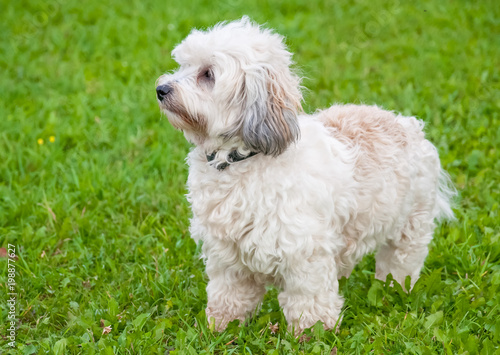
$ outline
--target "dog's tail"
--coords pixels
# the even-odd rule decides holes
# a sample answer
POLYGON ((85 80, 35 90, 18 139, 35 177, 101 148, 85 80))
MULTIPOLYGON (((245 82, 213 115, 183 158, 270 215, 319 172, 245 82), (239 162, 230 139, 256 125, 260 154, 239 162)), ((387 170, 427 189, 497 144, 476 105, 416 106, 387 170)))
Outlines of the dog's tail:
POLYGON ((454 199, 457 194, 455 187, 454 187, 448 174, 445 170, 441 168, 438 183, 437 198, 434 213, 435 217, 438 221, 445 220, 454 220, 455 218, 452 208, 452 206, 454 199))

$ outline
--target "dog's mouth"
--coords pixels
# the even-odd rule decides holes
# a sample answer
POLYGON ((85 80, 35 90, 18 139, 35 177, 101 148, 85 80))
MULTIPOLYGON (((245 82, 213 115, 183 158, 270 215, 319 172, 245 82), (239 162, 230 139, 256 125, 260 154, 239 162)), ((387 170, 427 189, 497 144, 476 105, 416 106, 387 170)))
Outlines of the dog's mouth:
POLYGON ((181 106, 174 104, 173 100, 169 98, 164 98, 162 99, 157 99, 161 111, 163 111, 166 115, 169 111, 171 113, 175 113, 179 111, 181 106))
POLYGON ((184 106, 177 101, 171 96, 168 96, 162 100, 158 100, 161 111, 166 114, 167 118, 174 128, 184 131, 193 131, 198 133, 202 133, 206 132, 206 120, 204 116, 200 114, 192 114, 187 111, 184 106))

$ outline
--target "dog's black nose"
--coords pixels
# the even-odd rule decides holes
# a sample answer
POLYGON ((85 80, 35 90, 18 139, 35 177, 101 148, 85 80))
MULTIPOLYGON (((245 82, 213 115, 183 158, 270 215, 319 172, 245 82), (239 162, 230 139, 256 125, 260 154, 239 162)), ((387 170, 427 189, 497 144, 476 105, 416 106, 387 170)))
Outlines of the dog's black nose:
POLYGON ((158 100, 162 101, 173 89, 171 85, 167 84, 165 85, 161 85, 156 88, 156 91, 158 100))

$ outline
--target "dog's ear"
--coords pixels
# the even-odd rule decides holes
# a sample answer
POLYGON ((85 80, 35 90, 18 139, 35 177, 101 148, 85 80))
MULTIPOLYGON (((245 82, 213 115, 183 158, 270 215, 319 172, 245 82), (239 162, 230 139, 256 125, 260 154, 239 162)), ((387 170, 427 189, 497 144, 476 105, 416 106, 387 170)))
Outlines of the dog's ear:
POLYGON ((302 97, 299 84, 300 80, 287 66, 282 68, 281 72, 272 67, 265 67, 255 68, 246 72, 243 87, 241 91, 243 107, 239 130, 239 134, 247 148, 268 155, 276 156, 284 152, 290 144, 297 140, 300 134, 297 115, 302 110, 301 103, 302 97))

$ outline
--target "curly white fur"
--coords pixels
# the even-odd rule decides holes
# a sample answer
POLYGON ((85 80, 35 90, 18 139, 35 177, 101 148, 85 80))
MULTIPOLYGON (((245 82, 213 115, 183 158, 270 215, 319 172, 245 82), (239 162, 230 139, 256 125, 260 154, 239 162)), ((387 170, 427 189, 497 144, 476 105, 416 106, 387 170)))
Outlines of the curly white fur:
POLYGON ((160 107, 167 115, 171 123, 196 145, 189 155, 188 199, 192 207, 191 234, 194 239, 202 241, 209 282, 207 288, 207 317, 220 331, 233 319, 243 320, 261 301, 267 284, 274 284, 280 289, 279 300, 289 324, 299 332, 321 320, 329 330, 337 324, 343 303, 338 291, 338 278, 347 277, 363 255, 376 251, 376 278, 384 280, 390 272, 401 285, 409 274, 412 286, 417 279, 426 257, 437 219, 454 217, 449 202, 454 191, 441 167, 436 148, 424 137, 422 121, 383 110, 375 106, 336 105, 309 116, 301 113, 300 79, 290 69, 292 61, 281 36, 254 24, 245 17, 238 21, 218 25, 206 32, 194 31, 172 52, 180 67, 179 71, 161 76, 158 81, 160 107), (244 156, 251 152, 261 153, 233 164, 228 156, 233 150, 244 156), (206 156, 216 151, 215 159, 209 163, 206 156), (228 161, 230 166, 223 170, 215 169, 228 161))

